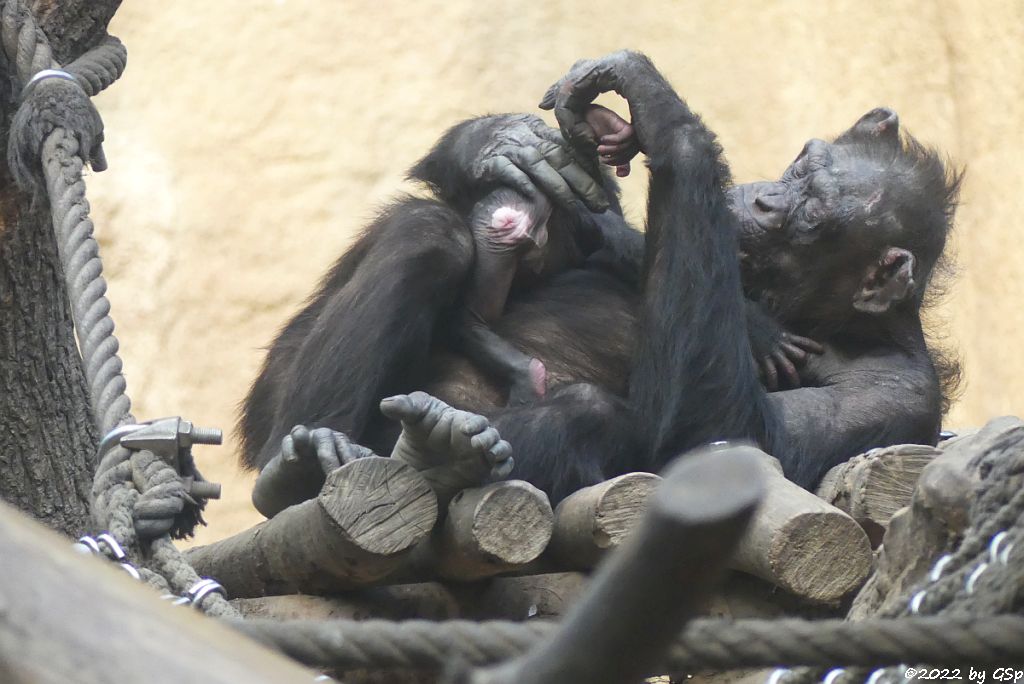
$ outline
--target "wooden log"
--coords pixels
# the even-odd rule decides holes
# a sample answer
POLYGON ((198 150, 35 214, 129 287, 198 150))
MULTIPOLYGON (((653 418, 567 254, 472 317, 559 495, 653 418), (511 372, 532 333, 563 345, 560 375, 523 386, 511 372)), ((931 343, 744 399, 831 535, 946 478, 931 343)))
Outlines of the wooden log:
POLYGON ((441 579, 465 582, 477 580, 527 567, 538 558, 550 542, 553 523, 553 513, 547 495, 532 485, 523 481, 510 480, 461 491, 449 502, 445 519, 429 538, 420 543, 401 568, 386 578, 388 584, 410 584, 441 579))
POLYGON ((464 490, 455 495, 448 507, 448 514, 441 528, 430 542, 433 574, 441 578, 459 581, 474 580, 499 574, 527 564, 538 558, 550 542, 553 526, 553 512, 546 494, 527 482, 515 480, 494 483, 482 487, 464 490))
POLYGON ((286 509, 274 517, 230 538, 188 550, 188 558, 200 574, 217 579, 234 598, 287 593, 316 593, 366 585, 378 581, 399 566, 412 548, 427 538, 437 519, 436 497, 425 479, 411 467, 394 459, 374 457, 357 460, 332 472, 318 497, 286 509))
POLYGON ((941 453, 937 448, 926 445, 905 444, 871 450, 831 469, 823 478, 816 491, 819 497, 849 514, 864 527, 874 549, 879 545, 891 518, 896 511, 909 504, 922 470, 941 453))
POLYGON ((572 494, 559 503, 555 510, 554 528, 548 554, 561 568, 586 569, 593 568, 608 550, 618 547, 643 516, 648 499, 661 480, 657 475, 639 472, 626 474, 596 485, 582 489, 572 494))
POLYGON ((745 529, 763 493, 753 448, 735 447, 722 450, 706 448, 681 459, 669 468, 664 482, 653 497, 643 520, 622 546, 600 566, 585 597, 570 610, 557 633, 521 657, 494 668, 476 670, 465 679, 452 679, 477 684, 557 684, 563 682, 587 682, 591 684, 636 681, 655 667, 679 630, 693 613, 699 597, 712 586, 745 529))
POLYGON ((366 588, 328 597, 298 595, 237 599, 231 602, 247 617, 281 620, 312 619, 351 619, 355 620, 378 619, 400 620, 411 619, 446 620, 450 619, 501 620, 518 620, 552 618, 563 615, 587 587, 588 578, 580 573, 568 572, 514 577, 496 577, 472 583, 445 583, 431 582, 366 588))
POLYGON ((66 539, 0 502, 0 575, 4 580, 0 590, 0 680, 6 684, 108 684, 112 682, 145 682, 153 684, 174 684, 191 681, 218 684, 313 681, 316 673, 301 667, 247 639, 226 626, 191 609, 174 606, 108 561, 75 553, 66 539))
POLYGON ((862 585, 871 570, 872 552, 868 538, 861 526, 847 514, 786 479, 777 460, 759 451, 763 455, 759 462, 765 478, 766 494, 746 536, 741 542, 730 566, 766 580, 804 599, 822 603, 837 601, 862 585))
MULTIPOLYGON (((561 617, 578 600, 588 586, 589 578, 578 571, 523 576, 495 577, 471 583, 447 583, 431 582, 363 588, 332 596, 296 595, 235 599, 231 603, 246 617, 284 621, 290 620, 375 619, 401 620, 412 619, 443 620, 457 619, 518 621, 561 617)), ((701 603, 698 612, 703 615, 733 619, 796 616, 819 618, 842 616, 837 611, 818 604, 808 604, 762 580, 741 572, 730 572, 721 587, 710 593, 701 603)))
POLYGON ((1024 421, 1014 417, 1002 417, 993 420, 980 430, 943 442, 942 453, 923 470, 910 504, 896 513, 892 518, 879 553, 877 570, 854 599, 848 615, 849 619, 862 619, 906 602, 908 592, 923 581, 941 555, 954 549, 970 523, 969 511, 981 481, 978 465, 980 457, 993 450, 1011 453, 1024 447, 1024 421))

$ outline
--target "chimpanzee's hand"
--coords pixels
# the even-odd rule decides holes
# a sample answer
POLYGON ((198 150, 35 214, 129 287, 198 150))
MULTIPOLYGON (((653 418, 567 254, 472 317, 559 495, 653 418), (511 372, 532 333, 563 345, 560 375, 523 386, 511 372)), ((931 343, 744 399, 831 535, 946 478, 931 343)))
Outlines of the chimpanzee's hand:
POLYGON ((568 207, 573 206, 579 197, 591 210, 602 212, 609 206, 604 191, 575 159, 558 131, 548 126, 536 116, 526 114, 501 116, 497 125, 491 125, 487 138, 472 165, 473 172, 478 180, 508 185, 531 197, 539 191, 568 207))
POLYGON ((596 158, 590 173, 579 162, 559 132, 548 126, 537 116, 522 114, 490 115, 462 122, 448 130, 433 149, 410 170, 409 177, 427 183, 442 200, 458 203, 476 195, 482 186, 506 185, 532 198, 542 193, 567 208, 575 208, 580 200, 592 211, 603 212, 608 206, 608 199, 600 182, 596 158))
POLYGON ((543 109, 553 109, 564 137, 577 149, 594 153, 598 143, 591 126, 586 119, 587 107, 601 93, 613 91, 624 97, 629 105, 631 118, 640 148, 645 150, 658 137, 660 120, 655 118, 673 114, 664 106, 673 104, 682 106, 681 112, 689 114, 671 87, 646 56, 638 52, 623 50, 595 59, 578 61, 563 78, 549 88, 539 106, 543 109), (655 103, 654 98, 664 101, 655 103))
POLYGON ((593 130, 594 136, 598 143, 597 151, 601 163, 616 167, 616 175, 621 178, 630 174, 630 160, 641 151, 633 127, 615 112, 600 105, 589 105, 584 116, 586 122, 593 130))
POLYGON ((769 391, 800 388, 801 382, 797 367, 805 363, 810 354, 821 354, 824 350, 821 344, 811 339, 793 334, 786 330, 760 307, 757 303, 747 301, 747 326, 751 349, 762 382, 769 391))

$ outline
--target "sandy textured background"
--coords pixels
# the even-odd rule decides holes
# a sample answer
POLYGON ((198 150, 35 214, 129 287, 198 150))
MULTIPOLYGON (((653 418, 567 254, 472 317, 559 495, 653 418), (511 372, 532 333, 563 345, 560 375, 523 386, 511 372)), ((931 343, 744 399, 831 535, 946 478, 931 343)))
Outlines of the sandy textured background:
MULTIPOLYGON (((1023 320, 1020 237, 1024 182, 1021 136, 1024 125, 1024 2, 737 1, 733 2, 474 2, 470 0, 389 1, 179 0, 173 3, 125 2, 111 30, 129 45, 130 63, 126 76, 97 102, 107 124, 108 172, 90 177, 89 184, 136 416, 177 414, 229 429, 264 347, 377 205, 403 187, 402 173, 450 123, 477 113, 531 110, 546 87, 578 58, 630 46, 646 51, 725 142, 737 181, 775 177, 809 137, 837 133, 876 104, 895 106, 906 128, 969 167, 957 242, 961 276, 941 312, 943 329, 958 344, 966 363, 968 387, 949 424, 976 424, 1000 413, 1024 413, 1024 366, 1017 343, 1023 320)), ((211 506, 202 542, 242 529, 257 518, 247 502, 251 480, 234 468, 236 437, 229 432, 225 446, 199 452, 203 472, 226 485, 226 499, 211 506)), ((626 187, 627 207, 636 220, 643 205, 643 174, 635 173, 626 187)))

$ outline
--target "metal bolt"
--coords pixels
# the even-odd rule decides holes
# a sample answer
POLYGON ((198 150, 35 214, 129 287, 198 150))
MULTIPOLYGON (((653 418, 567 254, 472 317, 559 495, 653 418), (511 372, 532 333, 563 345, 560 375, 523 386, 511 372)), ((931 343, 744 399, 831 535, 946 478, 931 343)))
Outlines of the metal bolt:
POLYGON ((179 424, 178 434, 188 439, 182 440, 186 446, 193 444, 220 445, 223 440, 223 433, 221 429, 199 427, 195 425, 190 421, 181 420, 179 424))

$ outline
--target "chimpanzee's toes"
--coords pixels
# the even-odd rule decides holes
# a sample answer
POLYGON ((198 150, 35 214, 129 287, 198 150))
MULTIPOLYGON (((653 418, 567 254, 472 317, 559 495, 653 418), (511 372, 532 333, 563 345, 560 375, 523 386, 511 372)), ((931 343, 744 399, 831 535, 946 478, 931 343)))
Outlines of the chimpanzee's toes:
POLYGON ((433 397, 420 392, 388 398, 381 402, 381 410, 387 416, 401 421, 403 428, 391 456, 418 469, 431 483, 440 499, 446 500, 463 488, 484 484, 488 479, 506 477, 511 470, 511 447, 502 440, 498 432, 484 416, 456 409, 433 397))

